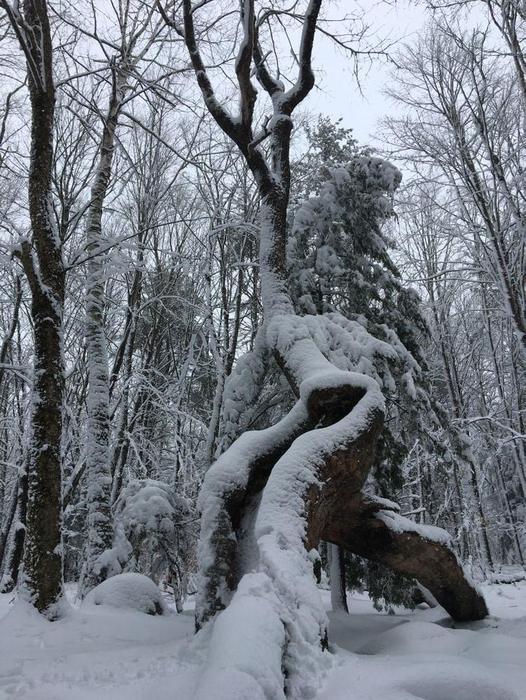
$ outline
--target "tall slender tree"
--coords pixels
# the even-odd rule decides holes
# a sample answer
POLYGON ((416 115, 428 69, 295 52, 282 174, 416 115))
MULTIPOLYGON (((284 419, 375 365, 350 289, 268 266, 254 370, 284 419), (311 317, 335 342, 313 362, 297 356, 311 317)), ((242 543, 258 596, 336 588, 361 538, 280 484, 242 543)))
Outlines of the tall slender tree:
POLYGON ((32 604, 51 619, 59 615, 62 592, 61 501, 61 455, 64 370, 62 339, 62 324, 65 282, 65 272, 62 256, 62 246, 52 215, 53 128, 56 97, 53 70, 53 47, 46 0, 25 0, 22 6, 2 0, 1 6, 5 10, 25 57, 31 110, 31 134, 28 194, 31 237, 21 239, 16 253, 22 263, 31 290, 31 312, 34 335, 34 357, 31 432, 27 461, 28 492, 23 586, 32 604))

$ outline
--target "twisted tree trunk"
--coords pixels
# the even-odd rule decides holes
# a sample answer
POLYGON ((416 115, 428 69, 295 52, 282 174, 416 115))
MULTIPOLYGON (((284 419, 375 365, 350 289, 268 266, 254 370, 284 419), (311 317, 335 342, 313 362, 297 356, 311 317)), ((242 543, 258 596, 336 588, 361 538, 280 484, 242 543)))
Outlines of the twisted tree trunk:
MULTIPOLYGON (((194 10, 191 0, 183 0, 184 27, 177 29, 184 37, 207 108, 219 125, 239 147, 257 183, 261 200, 261 220, 259 262, 265 323, 259 334, 266 354, 273 355, 298 399, 293 409, 277 424, 264 430, 244 432, 207 472, 201 494, 200 583, 196 607, 196 624, 198 628, 213 620, 208 663, 196 693, 198 698, 230 699, 233 677, 240 698, 255 698, 312 697, 326 662, 327 622, 313 573, 320 564, 316 549, 321 539, 353 549, 354 533, 337 533, 335 528, 351 505, 356 529, 368 525, 362 517, 362 488, 375 458, 375 445, 383 423, 384 400, 377 381, 361 374, 339 370, 322 354, 315 341, 315 324, 321 332, 329 320, 324 317, 297 317, 286 283, 287 212, 290 183, 290 143, 293 111, 314 85, 311 56, 321 0, 311 0, 305 10, 297 82, 286 92, 283 83, 270 75, 257 35, 253 0, 241 2, 240 17, 244 33, 235 64, 240 93, 240 113, 235 119, 218 102, 199 51, 194 26, 194 10), (274 112, 260 137, 253 136, 252 123, 256 92, 250 80, 253 60, 259 82, 270 96, 274 112), (259 146, 260 140, 270 139, 270 163, 259 146)), ((383 533, 383 538, 369 537, 362 555, 380 559, 412 574, 423 572, 424 584, 460 619, 478 619, 486 614, 484 602, 467 581, 457 561, 446 545, 445 533, 417 530, 412 522, 399 518, 393 528, 378 513, 370 528, 383 533), (435 566, 435 581, 428 574, 427 556, 435 566), (462 600, 457 600, 455 586, 459 587, 462 600)), ((236 383, 246 383, 250 360, 245 360, 229 380, 231 397, 240 396, 238 415, 242 412, 244 391, 235 392, 236 383)))
POLYGON ((323 536, 329 541, 340 545, 355 554, 385 565, 397 573, 416 578, 446 610, 456 622, 481 619, 487 615, 487 609, 483 597, 466 577, 456 556, 450 547, 451 543, 448 533, 440 528, 420 525, 399 515, 392 504, 387 504, 358 492, 348 499, 337 504, 337 517, 329 518, 323 522, 323 536))

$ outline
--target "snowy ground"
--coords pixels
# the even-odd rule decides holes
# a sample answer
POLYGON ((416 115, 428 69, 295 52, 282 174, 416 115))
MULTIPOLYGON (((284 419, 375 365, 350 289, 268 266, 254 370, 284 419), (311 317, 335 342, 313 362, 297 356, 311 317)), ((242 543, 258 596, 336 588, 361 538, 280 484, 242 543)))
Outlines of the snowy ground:
MULTIPOLYGON (((335 651, 333 668, 316 700, 522 700, 526 700, 526 583, 486 587, 485 592, 492 616, 483 622, 451 628, 451 621, 440 609, 407 611, 394 615, 378 614, 363 595, 350 598, 351 615, 331 614, 331 640, 335 651)), ((155 617, 128 611, 97 608, 74 609, 60 622, 47 623, 22 605, 10 606, 10 596, 0 597, 0 699, 63 700, 190 700, 207 651, 193 637, 193 623, 191 610, 179 616, 155 617)))
POLYGON ((526 583, 511 585, 494 585, 483 590, 492 616, 481 622, 455 626, 442 609, 428 609, 390 616, 371 612, 370 602, 364 598, 351 600, 352 615, 331 612, 331 641, 338 647, 336 664, 317 700, 437 700, 526 700, 526 583))

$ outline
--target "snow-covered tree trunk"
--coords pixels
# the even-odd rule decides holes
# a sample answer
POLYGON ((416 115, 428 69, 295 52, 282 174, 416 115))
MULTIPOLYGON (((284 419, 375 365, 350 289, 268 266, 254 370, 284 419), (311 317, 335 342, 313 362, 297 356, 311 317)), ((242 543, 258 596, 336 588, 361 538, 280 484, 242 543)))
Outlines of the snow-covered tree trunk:
MULTIPOLYGON (((8 435, 8 428, 4 427, 1 432, 0 439, 1 446, 0 451, 0 510, 1 514, 0 521, 0 579, 5 566, 6 553, 9 536, 17 508, 17 500, 18 484, 15 485, 11 498, 7 499, 6 488, 7 465, 9 456, 8 449, 9 442, 8 435)), ((16 276, 15 281, 15 294, 13 310, 11 320, 0 345, 0 414, 7 415, 7 398, 9 390, 8 384, 5 380, 7 361, 10 354, 10 349, 16 329, 19 325, 19 316, 22 299, 22 288, 20 276, 16 276)), ((5 584, 1 587, 5 589, 5 584)))
POLYGON ((110 410, 108 353, 105 329, 105 293, 104 238, 102 234, 102 220, 104 204, 110 182, 117 125, 124 96, 127 72, 117 65, 112 72, 112 92, 103 128, 98 162, 89 205, 86 235, 87 272, 86 291, 86 343, 88 376, 86 449, 88 519, 87 555, 79 593, 83 595, 106 578, 109 563, 104 556, 112 547, 113 533, 113 524, 111 512, 111 499, 112 481, 109 440, 110 434, 110 410))
MULTIPOLYGON (((350 502, 354 502, 360 515, 361 489, 374 460, 376 439, 383 425, 384 400, 377 381, 364 375, 337 369, 318 348, 308 318, 296 315, 286 280, 287 213, 290 184, 290 143, 293 111, 314 86, 311 58, 321 0, 311 0, 304 12, 297 81, 286 91, 283 82, 272 77, 258 39, 253 0, 244 0, 239 14, 244 32, 236 62, 241 114, 233 118, 217 100, 196 40, 192 0, 183 0, 184 36, 198 83, 210 113, 243 153, 257 184, 261 200, 259 264, 264 315, 263 340, 298 398, 294 407, 280 422, 265 430, 244 432, 207 472, 201 494, 200 583, 196 605, 196 624, 198 628, 215 618, 210 644, 211 656, 197 692, 197 698, 230 697, 232 672, 241 683, 238 693, 241 698, 284 698, 284 691, 296 698, 314 695, 324 663, 323 651, 327 646, 327 622, 313 573, 318 560, 316 549, 321 539, 353 549, 353 539, 336 537, 336 527, 350 502), (256 93, 251 81, 253 61, 257 78, 272 100, 273 113, 258 137, 251 132, 256 93), (258 143, 269 138, 269 162, 258 143), (235 661, 224 656, 234 645, 240 651, 235 661), (255 650, 266 649, 263 665, 255 650)), ((467 581, 447 545, 429 540, 409 522, 402 518, 395 529, 380 525, 391 534, 377 543, 394 567, 401 567, 396 549, 403 541, 409 553, 413 545, 420 550, 415 560, 426 569, 424 552, 433 547, 439 549, 433 582, 423 577, 438 599, 459 619, 478 618, 486 614, 485 602, 467 581), (455 600, 454 587, 448 584, 450 576, 459 584, 466 604, 455 600), (407 538, 403 528, 411 528, 407 538)), ((249 359, 229 378, 229 386, 248 381, 249 359)), ((374 556, 376 541, 373 534, 367 555, 374 556)), ((324 317, 315 317, 321 331, 327 321, 324 317)))
MULTIPOLYGON (((14 506, 13 521, 10 527, 12 530, 11 540, 2 574, 1 592, 11 592, 17 585, 23 557, 26 532, 27 506, 28 496, 28 488, 27 467, 19 473, 16 486, 16 492, 13 496, 12 507, 14 506)), ((5 531, 6 540, 10 531, 5 531)))
POLYGON ((28 491, 24 564, 23 589, 31 603, 41 612, 52 618, 59 614, 58 604, 62 595, 61 500, 61 459, 64 370, 62 339, 62 323, 65 277, 60 240, 53 219, 52 197, 53 133, 55 98, 52 58, 52 42, 46 0, 24 0, 22 16, 18 4, 2 3, 25 55, 31 108, 31 144, 28 183, 29 214, 31 223, 31 240, 22 239, 18 252, 30 287, 34 342, 34 362, 30 443, 28 447, 27 469, 28 491))
POLYGON ((17 502, 18 482, 14 487, 10 498, 7 503, 7 507, 4 506, 3 513, 2 527, 0 533, 0 589, 4 590, 3 574, 5 570, 7 546, 10 532, 14 521, 17 509, 17 502))
POLYGON ((342 548, 333 544, 329 544, 328 547, 329 560, 330 564, 329 569, 329 573, 331 596, 331 606, 333 611, 338 611, 349 612, 346 591, 344 552, 342 548))

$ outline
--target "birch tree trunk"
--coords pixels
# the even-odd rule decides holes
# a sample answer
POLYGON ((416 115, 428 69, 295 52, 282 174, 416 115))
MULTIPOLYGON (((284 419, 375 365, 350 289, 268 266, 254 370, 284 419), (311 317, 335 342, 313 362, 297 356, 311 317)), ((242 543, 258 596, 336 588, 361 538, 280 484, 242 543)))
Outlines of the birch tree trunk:
POLYGON ((345 569, 344 552, 342 548, 330 543, 328 549, 330 564, 329 571, 331 591, 331 606, 333 611, 342 611, 348 613, 349 611, 346 592, 345 569))
POLYGON ((87 557, 79 594, 83 596, 106 578, 109 563, 104 556, 112 547, 113 525, 111 510, 112 473, 109 441, 110 435, 110 407, 108 354, 105 327, 105 275, 102 227, 103 210, 111 176, 116 131, 125 88, 127 72, 116 65, 112 71, 112 92, 103 128, 98 165, 91 193, 86 234, 86 252, 88 256, 88 268, 86 288, 86 341, 88 376, 87 407, 86 462, 88 480, 87 557))

